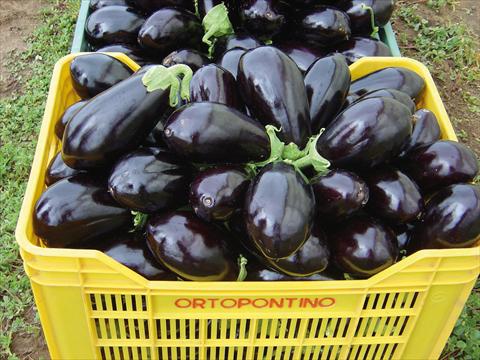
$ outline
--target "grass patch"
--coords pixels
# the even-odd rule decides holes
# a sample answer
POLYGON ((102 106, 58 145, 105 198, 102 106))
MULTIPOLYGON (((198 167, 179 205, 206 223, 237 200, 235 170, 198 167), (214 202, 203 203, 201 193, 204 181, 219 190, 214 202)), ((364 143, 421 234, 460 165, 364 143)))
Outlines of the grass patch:
MULTIPOLYGON (((401 19, 418 34, 413 40, 414 47, 422 61, 426 64, 441 78, 446 73, 435 69, 443 69, 437 65, 444 65, 446 61, 451 63, 449 75, 452 80, 460 78, 470 82, 480 80, 480 64, 477 55, 479 49, 478 45, 478 41, 466 25, 461 23, 441 25, 432 25, 430 22, 419 15, 418 5, 397 7, 397 16, 401 19)), ((412 40, 405 37, 401 37, 401 43, 408 44, 412 40)))
POLYGON ((29 173, 47 95, 51 73, 55 62, 61 57, 68 54, 75 23, 79 2, 74 0, 56 1, 50 0, 47 8, 42 11, 40 24, 28 41, 30 46, 27 51, 14 55, 8 65, 10 72, 16 75, 21 87, 21 94, 14 94, 9 98, 0 100, 0 217, 0 244, 0 314, 0 358, 16 358, 10 349, 13 333, 30 333, 39 331, 38 319, 32 323, 25 322, 24 313, 34 304, 28 279, 25 274, 14 235, 18 214, 29 173))

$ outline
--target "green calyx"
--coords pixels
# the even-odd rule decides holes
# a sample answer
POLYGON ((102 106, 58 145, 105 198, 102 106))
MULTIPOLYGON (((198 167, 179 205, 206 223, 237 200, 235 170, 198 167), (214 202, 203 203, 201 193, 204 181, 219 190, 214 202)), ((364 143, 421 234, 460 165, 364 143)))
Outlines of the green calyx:
POLYGON ((246 279, 247 275, 247 271, 246 266, 248 262, 248 261, 244 256, 240 255, 238 259, 239 273, 237 279, 237 281, 243 281, 246 279))
POLYGON ((167 67, 160 65, 155 66, 148 70, 142 78, 142 81, 148 92, 152 92, 158 90, 165 90, 170 88, 169 101, 171 107, 176 107, 179 102, 179 92, 182 99, 189 101, 190 83, 193 76, 193 71, 186 65, 182 64, 178 64, 171 67, 167 67))
POLYGON ((194 4, 195 14, 198 18, 200 16, 199 13, 199 9, 198 0, 194 0, 194 4))
POLYGON ((375 23, 375 18, 373 8, 362 3, 361 6, 362 10, 366 10, 369 11, 371 19, 371 25, 373 30, 370 36, 375 37, 379 30, 379 28, 375 23))
POLYGON ((144 228, 146 223, 148 219, 148 215, 140 212, 134 211, 132 211, 132 215, 134 216, 134 228, 136 231, 140 231, 144 228))
POLYGON ((222 3, 212 8, 205 16, 202 21, 203 26, 205 31, 202 41, 209 46, 209 56, 212 57, 214 46, 215 38, 233 34, 234 32, 233 26, 230 21, 228 15, 228 10, 224 3, 222 3))
POLYGON ((324 129, 317 135, 311 137, 308 141, 304 149, 302 151, 296 144, 292 143, 287 145, 278 138, 277 133, 282 130, 270 125, 266 125, 266 132, 270 140, 270 155, 267 160, 260 162, 246 164, 246 171, 253 177, 257 173, 259 169, 270 163, 282 161, 291 165, 299 172, 306 181, 309 179, 303 174, 302 169, 309 167, 313 167, 316 172, 316 175, 324 175, 327 173, 330 166, 330 162, 319 154, 316 148, 318 140, 323 132, 324 129))

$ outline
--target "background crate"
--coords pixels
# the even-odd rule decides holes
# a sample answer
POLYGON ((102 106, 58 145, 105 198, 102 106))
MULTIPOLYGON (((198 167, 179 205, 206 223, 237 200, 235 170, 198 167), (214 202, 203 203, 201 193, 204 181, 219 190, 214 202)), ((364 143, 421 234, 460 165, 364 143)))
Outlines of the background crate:
MULTIPOLYGON (((59 149, 59 143, 54 134, 54 125, 66 107, 79 100, 73 89, 69 75, 69 64, 76 55, 72 54, 60 60, 55 67, 31 174, 16 231, 16 236, 30 281, 51 356, 55 359, 276 359, 433 359, 438 357, 462 309, 480 271, 480 248, 441 250, 422 250, 367 280, 314 282, 228 282, 148 281, 99 251, 44 248, 32 230, 32 212, 36 201, 44 189, 44 173, 49 161, 59 149)), ((384 67, 401 66, 415 71, 426 80, 426 88, 419 105, 433 111, 438 118, 444 138, 455 140, 455 135, 428 70, 414 59, 390 58, 363 58, 350 67, 353 79, 384 67)), ((123 54, 112 54, 134 69, 139 67, 123 54)))
MULTIPOLYGON (((72 53, 84 52, 91 50, 89 45, 85 36, 85 24, 89 14, 90 14, 89 7, 89 0, 82 0, 80 9, 75 29, 75 32, 71 50, 72 53)), ((380 27, 378 35, 379 39, 387 45, 390 49, 392 56, 396 57, 400 57, 401 55, 390 21, 385 27, 380 27)))

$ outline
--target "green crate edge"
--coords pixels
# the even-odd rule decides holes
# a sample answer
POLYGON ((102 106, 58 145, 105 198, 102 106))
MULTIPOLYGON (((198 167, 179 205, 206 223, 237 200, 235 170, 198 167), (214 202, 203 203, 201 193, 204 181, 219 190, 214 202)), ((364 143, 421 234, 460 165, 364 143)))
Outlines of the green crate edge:
MULTIPOLYGON (((89 14, 89 6, 90 0, 82 0, 80 9, 76 24, 74 36, 71 49, 71 53, 86 52, 90 50, 88 44, 86 40, 84 31, 87 18, 89 14)), ((391 52, 392 56, 396 57, 400 57, 401 55, 391 24, 387 23, 385 26, 380 28, 379 32, 379 36, 380 40, 388 46, 391 52)))

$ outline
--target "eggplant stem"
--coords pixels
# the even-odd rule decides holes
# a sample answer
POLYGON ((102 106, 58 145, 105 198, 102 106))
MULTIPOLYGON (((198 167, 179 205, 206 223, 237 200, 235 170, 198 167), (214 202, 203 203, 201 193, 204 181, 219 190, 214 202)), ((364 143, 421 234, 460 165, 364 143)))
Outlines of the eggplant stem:
POLYGON ((329 168, 331 164, 329 161, 319 154, 316 148, 318 140, 325 129, 322 129, 319 134, 311 137, 308 142, 304 151, 308 154, 303 157, 297 160, 293 161, 293 165, 298 169, 302 169, 306 167, 311 166, 314 168, 318 175, 323 175, 327 173, 329 168))
POLYGON ((240 255, 238 259, 239 271, 239 273, 236 281, 244 281, 246 278, 248 273, 247 272, 246 266, 248 262, 248 260, 242 255, 240 255))
POLYGON ((134 211, 132 211, 132 215, 134 216, 134 227, 136 231, 142 230, 144 227, 148 219, 148 215, 140 212, 134 211))
POLYGON ((246 168, 247 172, 252 173, 255 175, 258 169, 278 160, 282 160, 282 156, 285 146, 285 144, 277 137, 276 133, 281 131, 281 128, 277 128, 272 125, 266 125, 265 128, 270 141, 270 154, 269 158, 263 161, 255 163, 250 163, 246 164, 246 168))
POLYGON ((371 36, 377 36, 375 35, 379 32, 379 28, 380 27, 376 26, 375 21, 374 12, 372 7, 365 5, 367 4, 362 3, 361 6, 362 10, 366 10, 369 11, 371 20, 372 32, 370 35, 371 36))
POLYGON ((200 17, 199 11, 199 7, 198 0, 194 0, 194 4, 195 14, 197 17, 200 17))
POLYGON ((185 100, 189 101, 189 96, 190 82, 193 76, 193 71, 186 65, 182 64, 178 64, 168 68, 161 65, 154 66, 143 75, 142 81, 148 92, 152 92, 160 89, 165 91, 170 87, 169 100, 170 107, 176 107, 179 102, 178 93, 180 90, 180 97, 185 100), (181 81, 180 83, 179 77, 181 77, 181 81))
POLYGON ((228 14, 228 10, 223 2, 210 9, 203 19, 202 22, 205 32, 202 41, 209 46, 209 57, 211 58, 213 54, 215 38, 233 34, 234 32, 233 26, 229 18, 228 14), (213 41, 211 40, 212 36, 214 39, 213 41))

